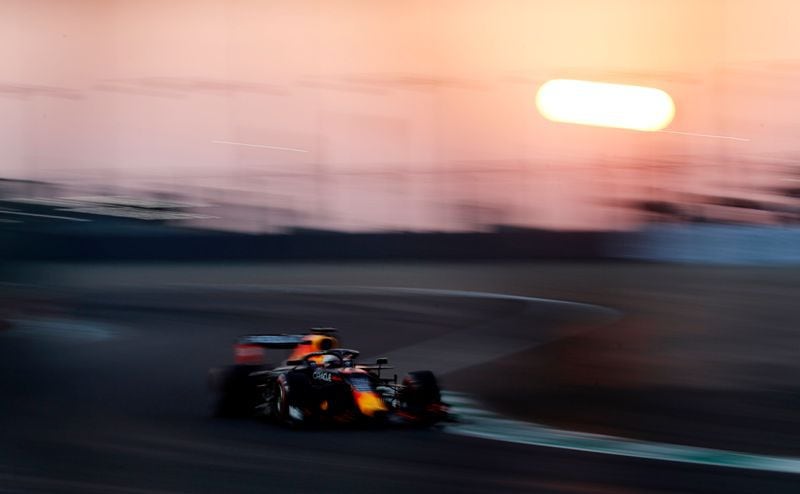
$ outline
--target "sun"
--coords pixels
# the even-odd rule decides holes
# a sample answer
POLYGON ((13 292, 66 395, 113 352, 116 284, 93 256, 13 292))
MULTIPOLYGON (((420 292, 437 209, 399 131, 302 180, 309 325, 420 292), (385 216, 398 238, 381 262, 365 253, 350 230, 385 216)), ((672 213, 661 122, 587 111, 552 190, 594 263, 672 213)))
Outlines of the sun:
POLYGON ((547 82, 539 88, 536 98, 536 105, 540 113, 547 119, 558 122, 646 131, 658 131, 669 125, 675 115, 675 106, 671 97, 664 91, 656 88, 612 83, 562 79, 555 79, 547 82))

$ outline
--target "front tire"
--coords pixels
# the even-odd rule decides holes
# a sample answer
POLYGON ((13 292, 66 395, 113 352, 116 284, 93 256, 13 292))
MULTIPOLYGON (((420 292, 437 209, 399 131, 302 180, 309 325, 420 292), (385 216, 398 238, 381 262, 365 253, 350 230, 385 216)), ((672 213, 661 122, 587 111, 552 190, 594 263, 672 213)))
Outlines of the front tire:
POLYGON ((304 394, 304 384, 302 376, 289 374, 280 376, 275 381, 273 394, 274 402, 272 409, 273 413, 273 418, 280 424, 287 427, 294 428, 298 427, 303 424, 305 419, 302 415, 302 406, 304 394), (299 412, 301 416, 293 415, 299 412))
POLYGON ((443 418, 442 411, 441 391, 435 376, 430 370, 410 372, 403 380, 403 389, 400 395, 401 409, 411 421, 420 425, 429 425, 443 418))

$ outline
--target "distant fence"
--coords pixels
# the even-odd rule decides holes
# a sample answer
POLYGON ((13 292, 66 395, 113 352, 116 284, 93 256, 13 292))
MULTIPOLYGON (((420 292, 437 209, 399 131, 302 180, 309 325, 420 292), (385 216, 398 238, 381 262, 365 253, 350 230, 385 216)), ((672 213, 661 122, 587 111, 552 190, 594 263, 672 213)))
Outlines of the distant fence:
POLYGON ((385 260, 389 259, 470 260, 520 260, 524 259, 565 260, 625 260, 663 262, 761 265, 800 264, 800 229, 773 227, 748 227, 713 225, 655 226, 637 232, 568 232, 529 230, 489 233, 368 233, 310 232, 260 235, 181 229, 166 227, 143 230, 97 230, 0 232, 0 256, 6 261, 24 260, 85 261, 139 261, 302 260, 385 260))
POLYGON ((376 259, 487 260, 510 259, 597 259, 605 256, 607 236, 601 233, 591 232, 570 232, 566 233, 546 231, 497 233, 374 233, 365 234, 327 233, 304 233, 281 235, 250 235, 219 232, 190 232, 183 234, 163 234, 110 235, 66 233, 54 234, 28 232, 6 238, 0 247, 0 253, 5 259, 83 261, 167 260, 172 261, 253 260, 307 260, 344 259, 363 260, 376 259))
POLYGON ((635 233, 622 234, 608 242, 609 251, 621 258, 655 261, 690 263, 754 265, 771 265, 800 264, 800 228, 720 225, 665 225, 651 227, 635 233))

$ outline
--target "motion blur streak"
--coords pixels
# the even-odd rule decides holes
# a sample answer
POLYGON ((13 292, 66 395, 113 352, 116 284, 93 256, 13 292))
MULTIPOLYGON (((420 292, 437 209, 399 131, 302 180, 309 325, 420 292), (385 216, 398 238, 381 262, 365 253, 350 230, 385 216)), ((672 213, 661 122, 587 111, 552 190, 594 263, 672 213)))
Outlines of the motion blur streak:
POLYGON ((670 130, 661 130, 660 132, 686 136, 699 137, 711 138, 720 139, 724 139, 736 141, 748 142, 752 139, 739 137, 718 135, 707 134, 691 132, 676 131, 670 130))
POLYGON ((222 141, 216 140, 211 143, 218 144, 223 144, 239 146, 248 147, 268 149, 275 150, 295 152, 303 153, 307 153, 308 151, 303 149, 299 149, 286 147, 267 145, 261 144, 247 143, 227 141, 222 141))

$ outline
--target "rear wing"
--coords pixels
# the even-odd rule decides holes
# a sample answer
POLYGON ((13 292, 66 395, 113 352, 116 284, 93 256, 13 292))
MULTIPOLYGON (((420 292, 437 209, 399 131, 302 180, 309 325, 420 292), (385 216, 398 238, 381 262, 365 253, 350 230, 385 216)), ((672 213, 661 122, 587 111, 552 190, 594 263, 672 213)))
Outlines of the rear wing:
POLYGON ((264 334, 239 336, 234 346, 234 356, 236 364, 252 364, 259 365, 264 363, 264 350, 269 349, 284 349, 293 350, 289 358, 295 359, 312 352, 329 349, 338 345, 338 340, 334 335, 337 331, 333 328, 312 328, 307 334, 264 334))
POLYGON ((254 345, 270 349, 292 349, 300 345, 311 344, 316 336, 325 336, 329 338, 335 338, 337 331, 335 328, 311 328, 307 334, 271 334, 249 335, 240 336, 237 340, 237 344, 254 345))
POLYGON ((272 335, 247 335, 239 337, 234 345, 234 360, 236 364, 255 365, 259 365, 264 364, 265 358, 264 350, 269 349, 294 349, 301 345, 310 344, 310 342, 303 339, 303 335, 274 334, 272 335))
POLYGON ((292 349, 301 344, 308 344, 309 342, 303 339, 304 335, 296 335, 281 334, 277 335, 248 335, 242 336, 237 339, 237 345, 252 345, 272 349, 292 349))

